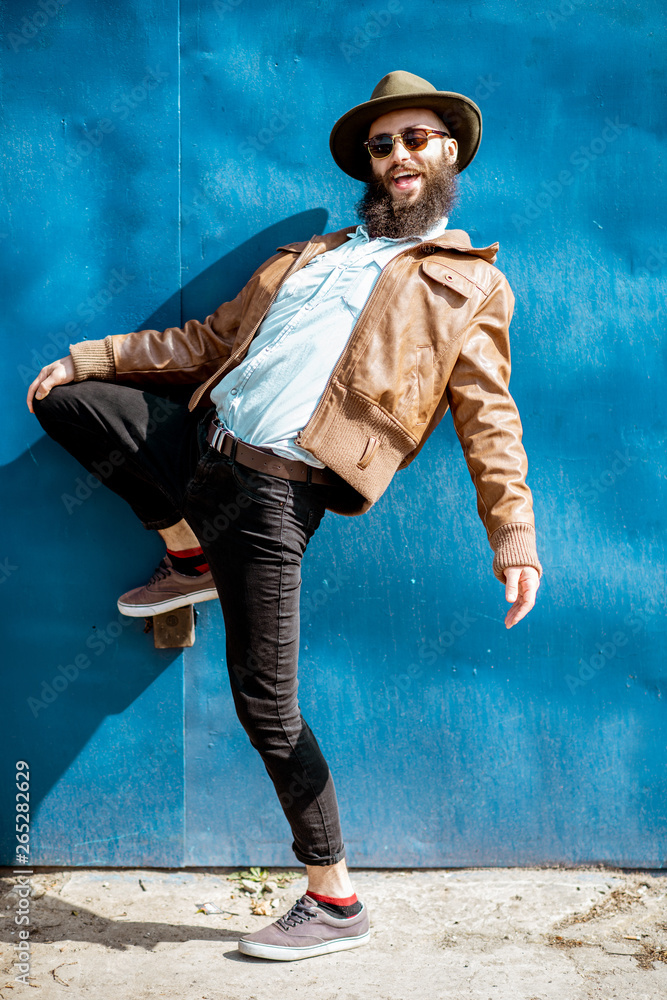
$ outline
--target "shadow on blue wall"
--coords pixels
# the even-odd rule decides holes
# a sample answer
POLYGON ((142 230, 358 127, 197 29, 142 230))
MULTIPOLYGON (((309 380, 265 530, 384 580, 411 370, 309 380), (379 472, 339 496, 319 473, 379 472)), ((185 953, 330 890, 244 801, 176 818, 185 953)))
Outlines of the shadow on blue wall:
MULTIPOLYGON (((106 849, 130 816, 140 817, 142 828, 134 833, 136 850, 146 849, 150 863, 174 863, 171 852, 181 838, 183 780, 182 701, 177 671, 161 686, 155 683, 181 655, 177 650, 154 650, 152 638, 143 634, 144 620, 123 617, 116 609, 117 595, 140 583, 161 556, 161 544, 155 533, 138 531, 138 521, 124 502, 104 488, 59 446, 45 436, 3 470, 3 489, 15 499, 17 513, 10 524, 5 519, 1 552, 17 551, 12 539, 21 537, 21 566, 6 561, 7 571, 14 576, 11 588, 5 588, 3 608, 11 628, 6 656, 13 666, 8 708, 15 725, 3 728, 2 760, 40 762, 31 773, 30 804, 33 817, 40 803, 101 729, 99 772, 92 773, 84 801, 92 811, 96 836, 106 849), (143 698, 153 702, 141 710, 143 721, 104 733, 105 719, 124 713, 143 698), (165 812, 169 847, 157 862, 152 816, 165 812), (108 825, 98 803, 108 801, 108 825), (127 775, 119 794, 119 773, 127 775)), ((202 304, 198 314, 202 318, 235 293, 250 274, 281 245, 326 231, 327 212, 311 209, 270 226, 215 262, 145 320, 140 329, 152 328, 164 316, 179 309, 182 296, 202 304)), ((2 861, 12 864, 15 846, 13 830, 4 827, 2 861)), ((72 823, 63 804, 63 851, 72 823)), ((13 788, 5 782, 5 816, 12 806, 13 788)))
POLYGON ((325 234, 329 213, 324 209, 313 209, 295 214, 264 229, 206 268, 156 309, 137 329, 163 329, 174 321, 174 316, 179 316, 181 324, 192 318, 203 318, 217 308, 221 303, 234 297, 247 281, 256 268, 275 253, 277 248, 281 245, 308 239, 313 235, 325 234), (196 317, 187 306, 189 302, 196 302, 196 317))

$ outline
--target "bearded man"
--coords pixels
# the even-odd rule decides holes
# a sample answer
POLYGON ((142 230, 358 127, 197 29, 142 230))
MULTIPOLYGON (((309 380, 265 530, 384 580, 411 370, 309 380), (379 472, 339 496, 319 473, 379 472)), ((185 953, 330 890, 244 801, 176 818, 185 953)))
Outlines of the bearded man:
POLYGON ((150 582, 121 596, 118 608, 127 615, 143 616, 219 597, 226 626, 226 660, 236 711, 271 778, 292 831, 294 853, 307 869, 308 890, 282 919, 238 941, 241 952, 263 958, 291 960, 359 946, 369 940, 369 913, 357 898, 348 874, 333 779, 314 736, 301 714, 297 697, 300 571, 303 552, 327 509, 349 516, 365 512, 385 491, 395 472, 411 462, 449 408, 477 492, 479 513, 494 553, 493 570, 512 605, 504 621, 509 629, 532 609, 541 575, 519 415, 509 391, 510 359, 508 332, 514 298, 505 277, 493 266, 498 244, 474 249, 465 231, 447 229, 458 175, 475 157, 481 137, 481 113, 467 96, 441 91, 415 75, 398 70, 382 78, 369 100, 347 112, 335 123, 329 145, 341 170, 368 184, 359 207, 362 225, 279 248, 236 296, 205 319, 162 331, 145 330, 72 345, 69 356, 44 368, 30 388, 28 400, 46 431, 100 478, 100 461, 115 452, 123 458, 105 462, 104 483, 128 502, 146 528, 160 531, 168 552, 150 582), (150 419, 163 394, 187 386, 188 406, 171 403, 149 430, 150 419))

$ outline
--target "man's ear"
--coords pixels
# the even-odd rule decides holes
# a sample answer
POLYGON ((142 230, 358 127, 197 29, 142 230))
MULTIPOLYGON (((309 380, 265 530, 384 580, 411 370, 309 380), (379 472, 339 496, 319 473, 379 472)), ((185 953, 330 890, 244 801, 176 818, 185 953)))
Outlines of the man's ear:
POLYGON ((444 140, 447 151, 448 157, 448 161, 451 163, 456 162, 458 155, 458 145, 457 141, 453 137, 448 139, 444 140))

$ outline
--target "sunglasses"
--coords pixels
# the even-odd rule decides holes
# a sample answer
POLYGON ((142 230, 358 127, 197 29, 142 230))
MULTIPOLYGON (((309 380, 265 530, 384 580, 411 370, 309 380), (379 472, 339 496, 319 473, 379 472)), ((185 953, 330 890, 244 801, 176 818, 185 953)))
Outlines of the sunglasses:
POLYGON ((405 149, 411 152, 420 151, 426 148, 431 136, 446 137, 451 137, 448 132, 427 128, 410 128, 394 135, 382 134, 366 140, 363 144, 368 150, 371 156, 376 159, 387 158, 392 154, 395 140, 400 139, 405 149))

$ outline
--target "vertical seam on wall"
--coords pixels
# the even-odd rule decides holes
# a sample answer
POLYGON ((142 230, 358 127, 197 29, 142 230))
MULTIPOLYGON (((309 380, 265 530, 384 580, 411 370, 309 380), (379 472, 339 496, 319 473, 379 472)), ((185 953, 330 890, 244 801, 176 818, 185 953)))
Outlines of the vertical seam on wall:
MULTIPOLYGON (((183 309, 182 277, 183 273, 182 260, 182 160, 181 95, 181 0, 177 0, 177 126, 178 200, 178 229, 177 240, 180 326, 184 324, 183 309)), ((182 684, 182 749, 183 767, 182 784, 183 792, 182 815, 182 844, 181 848, 182 864, 187 866, 189 862, 188 823, 188 780, 187 713, 187 694, 186 690, 187 650, 184 649, 181 656, 182 684)))
POLYGON ((182 126, 181 103, 181 0, 177 0, 177 113, 178 125, 177 130, 178 194, 178 261, 179 305, 180 325, 182 326, 185 321, 183 313, 183 302, 182 279, 183 275, 182 254, 182 126))

